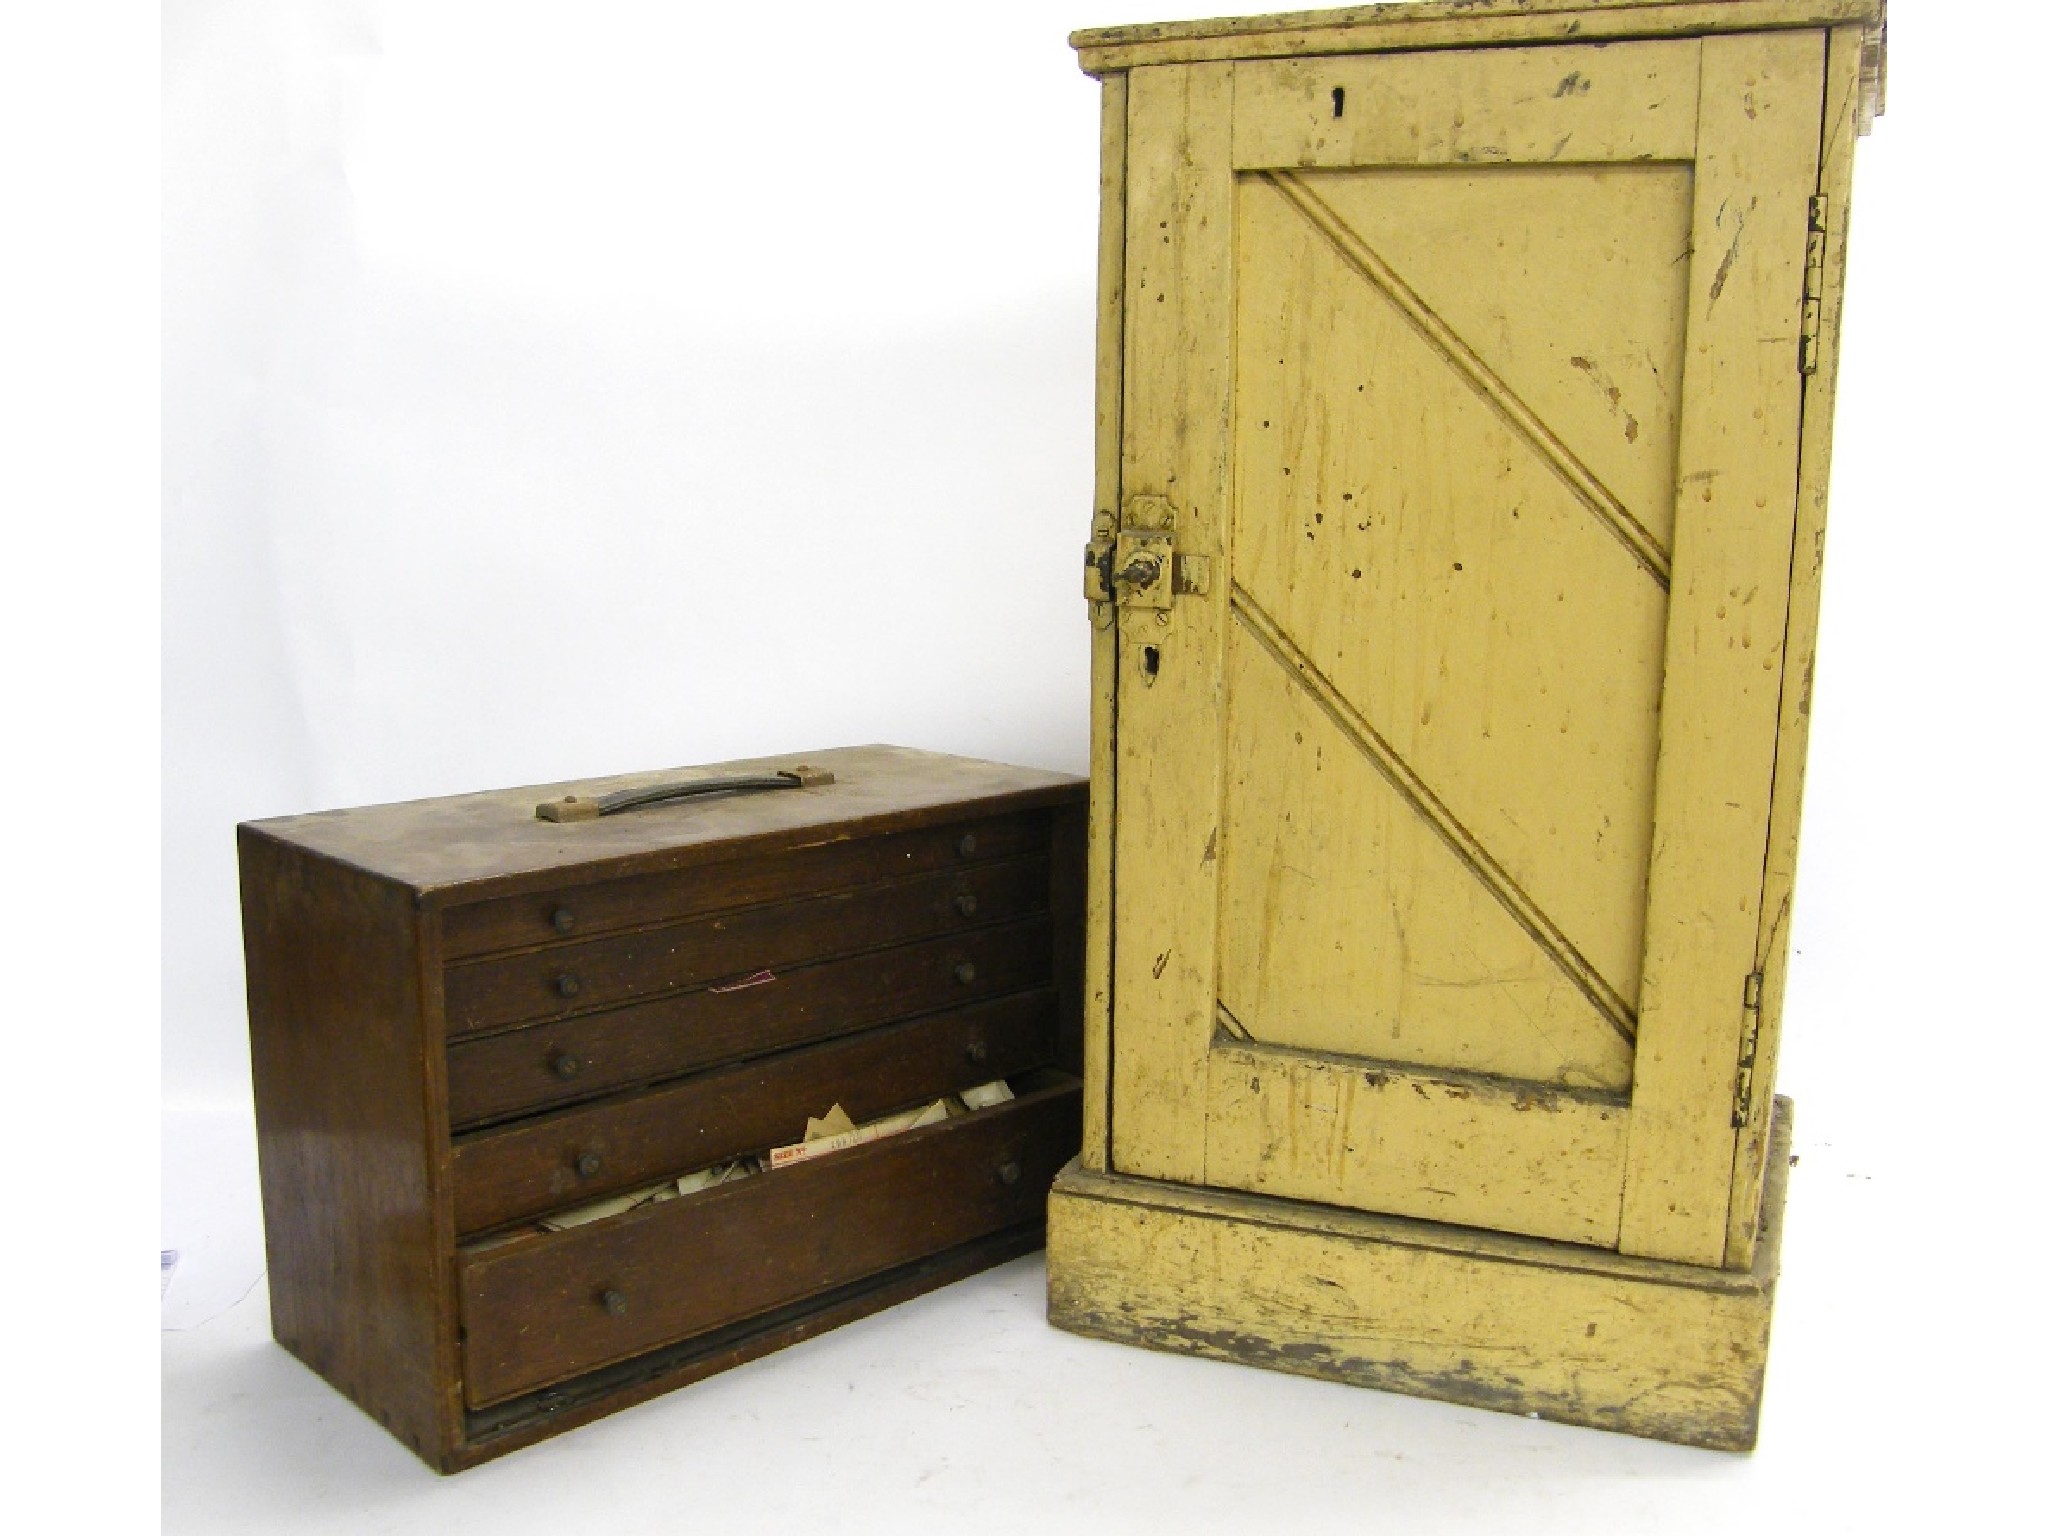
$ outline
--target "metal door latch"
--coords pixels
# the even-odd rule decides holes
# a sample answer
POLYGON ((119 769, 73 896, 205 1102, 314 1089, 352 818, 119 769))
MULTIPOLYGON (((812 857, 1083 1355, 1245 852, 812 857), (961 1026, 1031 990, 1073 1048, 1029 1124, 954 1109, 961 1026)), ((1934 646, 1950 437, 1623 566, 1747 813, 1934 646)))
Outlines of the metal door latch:
POLYGON ((1108 514, 1098 512, 1084 556, 1084 596, 1092 603, 1112 603, 1135 609, 1168 610, 1175 594, 1207 595, 1211 571, 1208 558, 1175 551, 1174 514, 1169 502, 1163 497, 1131 497, 1121 532, 1108 514))

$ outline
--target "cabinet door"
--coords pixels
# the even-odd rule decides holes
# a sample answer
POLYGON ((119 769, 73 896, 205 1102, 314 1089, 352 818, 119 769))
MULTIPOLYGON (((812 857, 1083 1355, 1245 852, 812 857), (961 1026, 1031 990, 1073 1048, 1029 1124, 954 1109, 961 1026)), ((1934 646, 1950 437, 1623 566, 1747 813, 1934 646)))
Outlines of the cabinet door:
POLYGON ((1120 1171, 1558 1239, 1697 1263, 1721 1263, 1774 760, 1803 394, 1801 327, 1810 199, 1816 184, 1826 37, 1784 32, 1617 44, 1142 67, 1128 79, 1123 523, 1168 533, 1184 587, 1167 608, 1120 608, 1111 1160, 1120 1171))

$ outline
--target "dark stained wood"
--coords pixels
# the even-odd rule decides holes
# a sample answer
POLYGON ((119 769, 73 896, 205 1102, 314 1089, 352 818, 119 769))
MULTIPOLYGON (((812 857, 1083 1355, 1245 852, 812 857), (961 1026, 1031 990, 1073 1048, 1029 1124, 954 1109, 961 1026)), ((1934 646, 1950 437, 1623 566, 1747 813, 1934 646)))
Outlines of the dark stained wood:
POLYGON ((404 888, 358 877, 244 827, 239 842, 251 1051, 273 1335, 278 1342, 429 1460, 442 1432, 436 1376, 442 1262, 434 1221, 432 1129, 423 1085, 432 1049, 422 1015, 412 900, 404 888))
POLYGON ((1064 975, 1063 962, 1046 943, 1047 925, 1043 920, 952 936, 779 971, 772 982, 726 991, 699 989, 631 1007, 455 1042, 448 1052, 450 1115, 458 1127, 587 1099, 631 1084, 656 1080, 1025 987, 1064 975), (959 979, 962 960, 976 967, 972 983, 959 979), (575 1062, 574 1076, 562 1076, 563 1062, 575 1062))
POLYGON ((469 1402, 479 1408, 1031 1220, 1079 1133, 1078 1083, 1068 1082, 953 1122, 875 1142, 580 1228, 463 1257, 460 1284, 467 1335, 465 1377, 469 1402), (606 1307, 607 1292, 624 1299, 617 1309, 606 1307))
POLYGON ((886 746, 866 746, 534 786, 256 822, 268 835, 413 887, 430 908, 562 887, 564 870, 575 870, 575 883, 684 869, 959 821, 965 813, 977 819, 1071 802, 1077 782, 1072 776, 886 746), (681 801, 583 823, 549 823, 534 818, 534 804, 566 794, 595 795, 680 778, 774 771, 796 760, 833 771, 835 783, 811 788, 681 801))
POLYGON ((453 1162, 456 1229, 466 1234, 648 1184, 668 1173, 694 1170, 735 1156, 801 1140, 807 1121, 839 1103, 857 1122, 1050 1062, 1057 1018, 1054 994, 1042 989, 971 1008, 936 1014, 678 1080, 671 1085, 481 1132, 457 1141, 453 1162), (583 1157, 599 1160, 594 1173, 578 1172, 583 1157))
MULTIPOLYGON (((1012 1256, 1043 1240, 1044 1188, 1079 1140, 1072 1094, 1073 1081, 1036 1065, 1066 1060, 1081 918, 1072 853, 1086 809, 1081 780, 883 747, 794 756, 834 771, 838 784, 630 812, 620 823, 534 823, 531 805, 560 785, 256 823, 240 829, 252 1049, 277 1337, 440 1470, 458 1469, 1012 1256), (673 1263, 648 1270, 671 1322, 658 1342, 625 1356, 575 1330, 545 1341, 554 1384, 536 1393, 470 1382, 469 1329, 497 1339, 544 1299, 480 1302, 460 1285, 470 1266, 538 1257, 632 1225, 642 1212, 553 1235, 509 1222, 801 1136, 803 1120, 837 1101, 861 1118, 997 1077, 1059 1091, 896 1138, 912 1149, 875 1162, 864 1147, 730 1186, 767 1186, 769 1281, 757 1296, 698 1299, 701 1270, 673 1263), (970 1191, 957 1165, 995 1147, 988 1124, 1017 1127, 1019 1183, 970 1191), (812 1172, 844 1158, 879 1171, 850 1198, 800 1214, 792 1192, 853 1176, 812 1172), (521 999, 574 963, 593 981, 536 1018, 521 999), (492 1025, 450 1040, 449 1015, 492 1025), (459 1248, 460 1231, 489 1231, 489 1242, 459 1248), (594 1149, 600 1164, 579 1180, 577 1157, 594 1149)), ((748 1250, 744 1201, 716 1229, 728 1257, 748 1250)), ((676 775, 666 772, 572 787, 583 794, 676 775)), ((720 1208, 719 1189, 654 1207, 720 1208)))
POLYGON ((1052 838, 1048 886, 1055 933, 1054 973, 1058 979, 1060 1025, 1056 1061, 1065 1071, 1081 1076, 1083 1050, 1085 910, 1086 899, 1087 819, 1085 815, 1060 818, 1052 838))
POLYGON ((741 1322, 467 1415, 467 1440, 440 1465, 443 1472, 457 1471, 847 1324, 1045 1246, 1045 1222, 1034 1220, 741 1322))
POLYGON ((450 1036, 584 1012, 695 986, 735 982, 768 968, 845 955, 1017 918, 1045 910, 1048 894, 1044 859, 1023 859, 966 872, 947 871, 795 901, 700 917, 687 922, 452 965, 447 969, 447 1017, 450 1036))
POLYGON ((592 884, 568 886, 450 908, 443 915, 443 945, 449 959, 459 959, 588 936, 949 869, 966 869, 1044 850, 1056 812, 1039 812, 953 823, 887 836, 793 848, 772 859, 742 858, 658 874, 623 877, 592 884))

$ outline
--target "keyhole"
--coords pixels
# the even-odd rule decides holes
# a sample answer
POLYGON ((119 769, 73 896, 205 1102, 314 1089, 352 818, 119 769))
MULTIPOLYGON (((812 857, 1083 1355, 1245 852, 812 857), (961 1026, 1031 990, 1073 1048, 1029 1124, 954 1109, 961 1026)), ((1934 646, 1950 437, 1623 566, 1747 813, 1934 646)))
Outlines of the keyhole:
POLYGON ((1144 646, 1142 652, 1142 666, 1147 678, 1153 678, 1157 676, 1160 660, 1160 649, 1155 646, 1144 646))
POLYGON ((1344 115, 1345 99, 1345 89, 1341 86, 1333 89, 1331 94, 1333 113, 1333 117, 1340 118, 1344 115))

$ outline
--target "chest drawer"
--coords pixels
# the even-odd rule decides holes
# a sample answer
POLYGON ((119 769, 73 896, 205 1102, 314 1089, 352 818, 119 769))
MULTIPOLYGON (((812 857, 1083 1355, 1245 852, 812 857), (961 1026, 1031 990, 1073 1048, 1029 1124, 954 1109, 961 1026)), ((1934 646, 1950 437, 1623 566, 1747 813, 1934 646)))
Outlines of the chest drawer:
POLYGON ((591 1224, 462 1256, 459 1285, 465 1334, 465 1395, 470 1407, 483 1407, 856 1279, 889 1270, 1042 1214, 1046 1189, 1078 1136, 1078 1084, 1067 1078, 1001 1106, 591 1224))
POLYGON ((660 1080, 746 1056, 775 1051, 905 1017, 958 1006, 1049 983, 1054 975, 1053 921, 1042 917, 774 972, 770 978, 736 988, 700 988, 645 1003, 458 1041, 448 1049, 450 1119, 459 1128, 525 1111, 586 1099, 620 1087, 660 1080))
POLYGON ((443 955, 458 960, 683 919, 716 911, 760 905, 819 892, 867 885, 950 869, 967 869, 1047 850, 1054 816, 1040 812, 996 818, 978 817, 944 826, 789 849, 770 859, 734 860, 688 871, 631 876, 598 883, 569 885, 454 907, 443 918, 443 955))
POLYGON ((1057 1005, 1053 993, 1043 990, 885 1027, 679 1080, 665 1086, 520 1122, 457 1140, 452 1157, 456 1230, 475 1232, 801 1138, 807 1120, 838 1102, 857 1120, 1046 1064, 1054 1051, 1057 1005))
POLYGON ((448 1030, 451 1037, 596 1009, 699 986, 736 983, 761 970, 850 954, 1042 912, 1047 900, 1047 861, 1041 857, 1007 861, 970 871, 947 871, 825 895, 705 916, 690 921, 449 966, 445 982, 448 1030))

